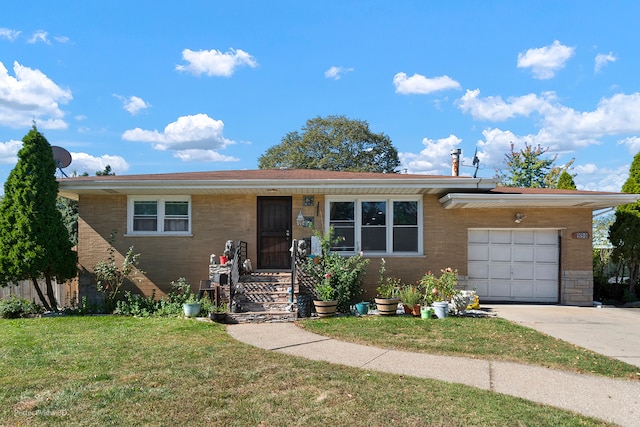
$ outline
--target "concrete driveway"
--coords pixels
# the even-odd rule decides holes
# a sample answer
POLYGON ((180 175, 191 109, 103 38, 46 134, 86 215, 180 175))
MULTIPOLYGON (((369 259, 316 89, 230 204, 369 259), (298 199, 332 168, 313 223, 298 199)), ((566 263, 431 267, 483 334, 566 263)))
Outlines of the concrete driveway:
POLYGON ((636 366, 640 367, 640 308, 586 307, 579 307, 548 305, 494 304, 482 305, 482 309, 489 309, 500 317, 545 333, 549 335, 636 366))

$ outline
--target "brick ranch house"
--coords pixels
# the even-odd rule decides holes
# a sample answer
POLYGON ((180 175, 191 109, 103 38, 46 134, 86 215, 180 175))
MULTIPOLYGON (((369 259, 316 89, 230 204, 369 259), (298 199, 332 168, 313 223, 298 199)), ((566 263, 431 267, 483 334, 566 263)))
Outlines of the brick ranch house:
POLYGON ((129 287, 136 293, 162 295, 169 291, 171 281, 183 276, 196 287, 199 280, 208 278, 210 254, 222 255, 226 240, 247 241, 247 255, 256 270, 288 270, 291 266, 289 251, 292 239, 309 238, 313 233, 312 228, 296 225, 300 213, 319 230, 327 230, 331 224, 345 239, 339 249, 347 255, 361 251, 370 259, 365 280, 365 298, 374 297, 381 257, 386 259, 387 273, 409 283, 419 280, 426 271, 450 267, 458 269, 461 287, 476 290, 483 301, 508 302, 537 302, 587 306, 592 304, 593 292, 592 257, 592 211, 637 201, 640 196, 621 193, 497 187, 497 179, 446 176, 369 173, 282 169, 60 178, 59 195, 79 201, 78 252, 80 270, 77 288, 79 297, 95 295, 94 265, 107 256, 110 232, 118 231, 114 246, 121 256, 131 246, 141 254, 139 266, 145 273, 129 287))

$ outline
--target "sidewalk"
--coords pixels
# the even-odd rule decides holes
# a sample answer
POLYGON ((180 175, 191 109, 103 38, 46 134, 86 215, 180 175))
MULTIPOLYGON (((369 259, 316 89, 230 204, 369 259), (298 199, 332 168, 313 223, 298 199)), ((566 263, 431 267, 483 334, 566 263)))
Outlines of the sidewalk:
POLYGON ((442 356, 383 349, 340 341, 308 332, 290 323, 228 324, 227 330, 231 337, 239 341, 264 349, 309 359, 396 374, 413 376, 457 383, 518 397, 594 417, 624 426, 640 426, 640 383, 572 373, 527 365, 505 362, 442 356))

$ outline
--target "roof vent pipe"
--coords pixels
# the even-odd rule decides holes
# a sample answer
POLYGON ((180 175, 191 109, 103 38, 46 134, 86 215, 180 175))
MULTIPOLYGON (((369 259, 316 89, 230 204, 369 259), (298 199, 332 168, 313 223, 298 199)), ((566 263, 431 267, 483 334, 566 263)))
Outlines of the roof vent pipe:
POLYGON ((452 176, 459 176, 459 164, 461 152, 461 149, 457 148, 459 149, 451 149, 451 156, 452 160, 451 173, 452 176))

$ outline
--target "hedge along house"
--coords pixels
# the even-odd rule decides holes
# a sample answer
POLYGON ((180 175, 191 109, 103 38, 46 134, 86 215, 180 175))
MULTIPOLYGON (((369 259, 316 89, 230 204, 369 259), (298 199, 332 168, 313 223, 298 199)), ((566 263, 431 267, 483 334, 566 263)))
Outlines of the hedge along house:
POLYGON ((79 201, 78 248, 80 271, 78 283, 79 296, 95 294, 94 265, 107 256, 110 232, 118 231, 114 246, 119 254, 124 254, 131 245, 140 254, 140 269, 145 272, 132 285, 138 293, 162 295, 169 291, 171 281, 183 276, 193 284, 208 277, 210 254, 221 255, 227 240, 247 242, 247 255, 256 270, 291 270, 290 248, 292 239, 309 238, 313 233, 312 226, 325 232, 331 225, 344 240, 335 248, 346 255, 361 251, 372 260, 368 265, 364 289, 366 299, 375 296, 380 258, 385 258, 388 275, 400 278, 405 283, 415 283, 428 270, 436 271, 448 267, 458 269, 461 287, 476 289, 482 301, 558 303, 572 305, 591 305, 593 297, 592 246, 592 211, 637 201, 640 196, 620 193, 498 187, 495 179, 465 177, 283 169, 59 178, 59 195, 79 201), (302 218, 305 226, 297 225, 302 218))

